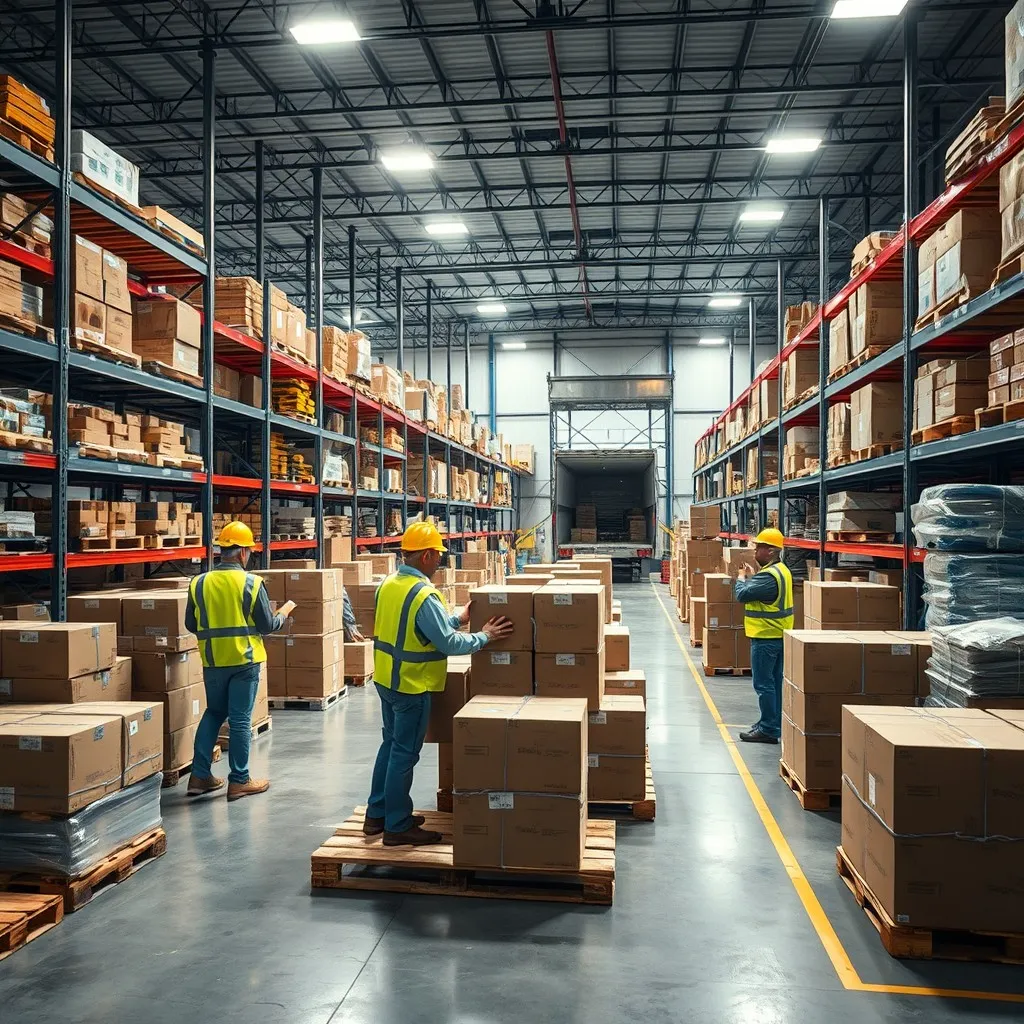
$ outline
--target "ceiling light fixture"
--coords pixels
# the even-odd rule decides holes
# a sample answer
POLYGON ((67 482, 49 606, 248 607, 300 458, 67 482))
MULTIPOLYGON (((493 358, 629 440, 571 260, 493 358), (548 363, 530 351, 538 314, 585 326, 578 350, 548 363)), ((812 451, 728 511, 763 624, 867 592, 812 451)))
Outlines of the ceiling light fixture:
POLYGON ((309 46, 328 45, 360 41, 361 37, 353 22, 349 19, 337 18, 321 18, 308 20, 291 26, 289 31, 298 44, 309 46))
POLYGON ((897 16, 906 8, 907 0, 837 0, 831 16, 835 19, 854 19, 874 17, 890 17, 897 16))
POLYGON ((780 222, 785 217, 785 210, 780 207, 775 207, 765 204, 754 204, 747 207, 740 215, 740 223, 767 224, 780 222))
POLYGON ((496 301, 480 303, 477 307, 477 313, 485 315, 504 315, 507 311, 507 306, 502 302, 496 301))
POLYGON ((521 341, 514 341, 510 342, 502 342, 502 350, 517 351, 521 351, 526 350, 527 346, 525 342, 521 341))
MULTIPOLYGON (((356 324, 370 324, 380 322, 374 317, 363 310, 358 310, 356 316, 356 324)), ((344 320, 347 325, 351 326, 351 315, 345 312, 344 320)))
POLYGON ((399 174, 404 173, 426 172, 434 167, 434 159, 428 151, 419 147, 410 146, 387 151, 382 151, 380 155, 383 167, 390 172, 399 174))
POLYGON ((783 155, 804 154, 817 151, 822 144, 822 138, 809 136, 801 137, 790 137, 780 136, 768 140, 765 148, 768 155, 783 155))
POLYGON ((467 235, 469 232, 468 226, 461 220, 454 219, 448 220, 427 222, 424 226, 425 231, 430 235, 436 237, 454 237, 467 235))
POLYGON ((726 343, 726 337, 716 337, 706 336, 698 338, 698 344, 701 346, 720 346, 726 343))
POLYGON ((721 309, 730 309, 739 308, 742 304, 743 300, 741 296, 727 295, 715 297, 710 299, 708 303, 708 308, 721 309))

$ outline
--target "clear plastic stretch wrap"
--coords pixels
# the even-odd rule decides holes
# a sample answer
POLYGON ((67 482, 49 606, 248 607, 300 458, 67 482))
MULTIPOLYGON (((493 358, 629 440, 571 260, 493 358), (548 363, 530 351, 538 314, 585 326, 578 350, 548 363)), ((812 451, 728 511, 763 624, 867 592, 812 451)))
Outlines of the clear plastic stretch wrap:
POLYGON ((67 817, 34 817, 11 813, 0 814, 0 870, 46 873, 75 877, 89 870, 105 857, 127 844, 137 836, 159 826, 161 822, 160 799, 163 775, 159 773, 132 786, 108 795, 67 817))
POLYGON ((926 625, 928 629, 1008 616, 1024 619, 1024 555, 929 553, 924 559, 924 600, 926 604, 926 625))
POLYGON ((932 635, 932 653, 926 669, 932 691, 927 703, 933 706, 966 707, 971 698, 995 698, 1024 697, 1024 621, 1008 617, 1002 617, 935 629, 932 635))
POLYGON ((918 503, 911 508, 917 546, 931 550, 959 551, 1024 552, 1024 491, 1023 487, 965 484, 950 484, 924 489, 918 503))

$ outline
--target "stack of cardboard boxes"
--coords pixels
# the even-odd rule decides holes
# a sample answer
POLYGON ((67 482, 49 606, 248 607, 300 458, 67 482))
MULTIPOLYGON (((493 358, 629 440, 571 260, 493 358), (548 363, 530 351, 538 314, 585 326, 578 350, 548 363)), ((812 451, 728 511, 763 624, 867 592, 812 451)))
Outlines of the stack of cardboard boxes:
POLYGON ((883 536, 873 538, 883 542, 891 541, 897 532, 897 514, 902 508, 902 496, 896 493, 840 491, 829 494, 827 500, 826 528, 829 533, 875 534, 883 536))
POLYGON ((969 709, 851 707, 842 709, 842 856, 869 889, 891 921, 912 928, 1019 934, 1024 905, 1019 868, 1020 841, 1024 839, 1018 796, 1024 789, 1024 734, 1020 712, 969 709))
POLYGON ((80 348, 87 346, 112 349, 128 354, 132 353, 133 330, 131 297, 128 287, 128 269, 126 261, 77 234, 73 240, 71 265, 73 297, 71 306, 72 314, 72 343, 80 348))
POLYGON ((784 634, 784 660, 782 758, 790 774, 800 782, 805 790, 839 793, 842 773, 842 717, 844 705, 910 706, 928 693, 926 667, 931 648, 929 634, 903 633, 899 631, 830 631, 794 630, 784 634))
MULTIPOLYGON (((919 366, 914 393, 914 423, 917 430, 965 415, 973 422, 975 410, 986 407, 986 399, 990 397, 999 398, 1004 394, 1009 395, 1010 369, 1004 365, 1003 349, 998 342, 993 342, 989 351, 996 350, 997 355, 993 357, 983 355, 962 359, 934 360, 919 366), (999 370, 989 373, 992 363, 999 365, 999 370), (1006 392, 998 391, 1005 381, 1006 392)), ((1012 352, 1012 334, 1009 345, 1012 352)), ((1002 404, 998 401, 987 404, 1002 404)))
POLYGON ((851 406, 849 402, 837 402, 828 407, 827 461, 829 466, 833 467, 847 463, 851 460, 852 448, 852 421, 851 406))
POLYGON ((816 470, 820 463, 820 441, 817 427, 791 427, 786 430, 784 450, 784 475, 786 479, 791 479, 806 471, 816 470))
POLYGON ((1024 399, 1024 331, 1018 331, 990 342, 986 402, 987 407, 995 407, 1024 399))
POLYGON ((718 669, 749 670, 751 665, 750 642, 745 633, 744 624, 744 606, 735 599, 733 590, 734 578, 727 574, 710 573, 703 574, 704 598, 696 603, 698 610, 693 619, 703 616, 703 626, 701 635, 704 672, 712 672, 718 669))
POLYGON ((804 584, 804 628, 808 630, 888 630, 900 628, 900 592, 896 587, 866 582, 840 581, 809 581, 804 584))
POLYGON ((817 346, 804 345, 795 349, 783 362, 783 403, 786 408, 794 404, 804 395, 817 387, 819 377, 818 350, 817 346))
POLYGON ((850 394, 850 446, 854 459, 871 458, 870 449, 876 445, 897 449, 903 446, 903 413, 902 384, 898 382, 874 382, 850 394))
POLYGON ((266 637, 269 697, 303 699, 323 699, 343 689, 345 672, 344 659, 345 649, 342 615, 342 571, 337 569, 279 569, 262 572, 271 602, 277 605, 293 600, 297 605, 282 632, 266 637))
POLYGON ((215 395, 235 401, 256 408, 263 409, 263 381, 260 376, 242 373, 220 363, 215 363, 214 368, 213 388, 215 395))
POLYGON ((201 358, 201 319, 198 311, 186 303, 168 296, 145 300, 135 299, 134 305, 132 350, 142 359, 144 369, 150 362, 194 378, 193 383, 202 386, 203 374, 201 358))

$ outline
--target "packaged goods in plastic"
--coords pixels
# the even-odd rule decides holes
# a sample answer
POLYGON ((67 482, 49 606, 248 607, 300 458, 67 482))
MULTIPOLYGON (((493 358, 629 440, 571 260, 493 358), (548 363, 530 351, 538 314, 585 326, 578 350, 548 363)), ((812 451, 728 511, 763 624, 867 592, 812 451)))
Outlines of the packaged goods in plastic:
POLYGON ((966 484, 948 484, 925 489, 912 509, 915 537, 919 547, 942 551, 979 551, 1024 552, 1024 487, 966 484))
POLYGON ((926 627, 930 629, 1008 616, 1024 619, 1024 555, 944 552, 927 554, 924 563, 924 599, 926 606, 926 627))
POLYGON ((160 798, 163 774, 156 774, 141 782, 108 795, 69 816, 40 817, 12 813, 0 814, 0 870, 36 872, 76 877, 88 871, 102 860, 140 835, 159 826, 161 822, 160 798))
POLYGON ((932 635, 932 653, 926 669, 932 691, 927 703, 933 706, 965 707, 984 699, 1017 698, 1024 697, 1024 621, 1008 617, 937 628, 932 635))

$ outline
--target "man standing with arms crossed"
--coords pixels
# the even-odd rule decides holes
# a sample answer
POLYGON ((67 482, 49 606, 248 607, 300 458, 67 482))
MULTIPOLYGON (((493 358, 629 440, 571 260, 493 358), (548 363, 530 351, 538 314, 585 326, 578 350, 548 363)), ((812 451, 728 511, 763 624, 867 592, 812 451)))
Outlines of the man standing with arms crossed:
POLYGON ((280 630, 296 605, 289 600, 274 615, 262 578, 245 570, 255 543, 251 529, 241 522, 229 522, 219 534, 220 559, 214 569, 192 579, 186 613, 186 627, 197 636, 204 672, 207 706, 197 730, 193 762, 187 796, 199 796, 222 789, 225 781, 212 775, 211 760, 220 727, 227 718, 231 731, 227 800, 232 801, 267 791, 270 781, 250 778, 248 767, 251 719, 259 683, 261 664, 267 660, 263 636, 280 630))
POLYGON ((408 525, 402 539, 403 566, 381 583, 376 596, 374 656, 374 683, 382 705, 383 739, 376 758, 363 830, 368 837, 383 834, 384 846, 425 845, 441 842, 442 833, 423 829, 424 817, 413 813, 411 794, 414 768, 419 759, 429 718, 431 692, 444 691, 448 657, 475 653, 491 641, 510 634, 514 625, 505 617, 491 618, 477 634, 455 632, 469 620, 469 605, 456 614, 449 613, 441 593, 430 584, 446 552, 440 533, 431 523, 419 522, 408 525))
POLYGON ((783 672, 783 633, 794 626, 793 583, 791 572, 783 562, 784 537, 779 530, 769 527, 756 536, 754 556, 760 571, 748 563, 734 585, 734 598, 745 605, 744 616, 745 635, 750 639, 753 686, 759 700, 760 718, 751 730, 738 734, 742 742, 778 744, 781 734, 783 672))

